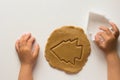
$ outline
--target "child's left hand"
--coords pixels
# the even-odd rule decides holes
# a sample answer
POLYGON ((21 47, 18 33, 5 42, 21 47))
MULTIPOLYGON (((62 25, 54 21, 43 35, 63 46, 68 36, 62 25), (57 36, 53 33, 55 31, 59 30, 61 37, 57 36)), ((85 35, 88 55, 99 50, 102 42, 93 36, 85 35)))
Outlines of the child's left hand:
POLYGON ((32 67, 33 68, 36 62, 39 52, 39 46, 36 42, 36 44, 34 44, 35 42, 35 38, 33 36, 32 37, 30 33, 26 34, 23 34, 19 40, 17 40, 15 45, 16 49, 17 52, 21 63, 21 67, 23 65, 28 65, 32 67))

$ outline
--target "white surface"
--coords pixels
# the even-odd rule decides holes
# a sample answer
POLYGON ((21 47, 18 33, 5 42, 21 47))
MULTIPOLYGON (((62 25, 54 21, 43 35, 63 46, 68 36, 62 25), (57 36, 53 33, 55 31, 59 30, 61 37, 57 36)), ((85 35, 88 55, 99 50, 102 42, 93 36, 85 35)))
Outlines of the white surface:
POLYGON ((118 0, 68 0, 0 0, 0 80, 17 80, 18 75, 20 66, 18 58, 15 51, 14 45, 16 40, 22 33, 27 32, 31 32, 36 38, 41 47, 40 56, 39 55, 38 63, 35 69, 34 74, 34 80, 61 80, 59 79, 66 80, 107 80, 107 73, 106 62, 102 54, 95 53, 95 48, 92 48, 92 51, 88 61, 82 71, 77 74, 73 75, 70 75, 58 70, 51 68, 48 64, 44 56, 44 51, 46 42, 49 35, 53 30, 61 26, 65 25, 69 25, 82 26, 82 27, 86 32, 87 30, 87 24, 89 11, 94 10, 99 10, 104 12, 109 16, 110 16, 113 21, 119 26, 120 26, 120 15, 119 17, 120 11, 119 6, 120 1, 118 0))

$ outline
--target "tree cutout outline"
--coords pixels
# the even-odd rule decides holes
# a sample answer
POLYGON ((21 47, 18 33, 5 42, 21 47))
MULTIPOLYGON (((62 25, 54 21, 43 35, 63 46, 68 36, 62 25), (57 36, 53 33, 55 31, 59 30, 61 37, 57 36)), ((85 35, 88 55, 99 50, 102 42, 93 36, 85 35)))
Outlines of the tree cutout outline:
POLYGON ((62 40, 62 41, 51 48, 50 51, 61 61, 63 61, 67 63, 71 63, 71 64, 75 65, 75 60, 78 59, 80 60, 82 56, 83 46, 84 45, 79 45, 78 42, 78 38, 76 38, 72 40, 70 39, 66 40, 62 40), (73 47, 74 50, 72 50, 70 53, 74 54, 75 54, 75 56, 73 55, 74 56, 67 55, 69 56, 68 59, 66 59, 64 58, 68 56, 64 55, 65 54, 69 54, 69 53, 68 49, 65 51, 67 52, 64 52, 66 48, 72 48, 70 47, 73 47), (76 51, 80 53, 75 53, 74 52, 74 51, 75 50, 78 50, 76 51), (63 47, 66 45, 68 47, 63 47), (58 52, 60 51, 58 50, 62 51, 63 52, 58 52), (61 46, 61 50, 60 48, 61 46), (76 49, 74 49, 75 47, 76 49), (56 51, 57 49, 58 51, 56 51), (71 46, 71 44, 72 44, 72 45, 71 46))

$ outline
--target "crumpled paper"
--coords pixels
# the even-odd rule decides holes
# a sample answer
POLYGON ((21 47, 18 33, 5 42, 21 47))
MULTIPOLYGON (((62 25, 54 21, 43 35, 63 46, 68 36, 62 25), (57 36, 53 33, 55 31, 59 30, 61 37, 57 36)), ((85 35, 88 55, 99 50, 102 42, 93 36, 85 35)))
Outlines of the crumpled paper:
POLYGON ((100 32, 99 28, 100 26, 104 26, 109 28, 111 30, 112 27, 111 26, 108 19, 104 16, 96 13, 90 12, 89 15, 88 25, 87 28, 88 34, 90 37, 90 39, 94 41, 94 38, 97 32, 100 32))
MULTIPOLYGON (((109 18, 108 20, 104 15, 102 15, 92 12, 90 12, 89 15, 88 23, 87 28, 87 33, 89 40, 90 38, 91 46, 94 50, 92 50, 96 52, 94 53, 99 53, 99 57, 103 55, 100 54, 103 53, 101 49, 99 49, 97 45, 96 45, 94 41, 95 39, 95 35, 102 30, 99 29, 100 26, 103 26, 108 27, 112 32, 112 27, 109 22, 109 18)), ((119 55, 120 57, 120 37, 119 37, 118 41, 117 45, 118 43, 117 47, 119 55)))

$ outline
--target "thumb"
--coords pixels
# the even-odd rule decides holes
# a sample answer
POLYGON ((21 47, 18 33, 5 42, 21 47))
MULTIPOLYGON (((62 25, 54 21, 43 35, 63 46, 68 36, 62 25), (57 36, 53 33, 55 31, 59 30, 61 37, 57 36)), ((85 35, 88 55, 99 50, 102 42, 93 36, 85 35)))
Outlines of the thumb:
POLYGON ((40 44, 35 44, 33 53, 33 57, 36 58, 38 57, 40 48, 39 45, 40 44))
POLYGON ((100 46, 99 34, 97 32, 97 35, 95 35, 95 41, 94 42, 98 45, 96 46, 100 46))

